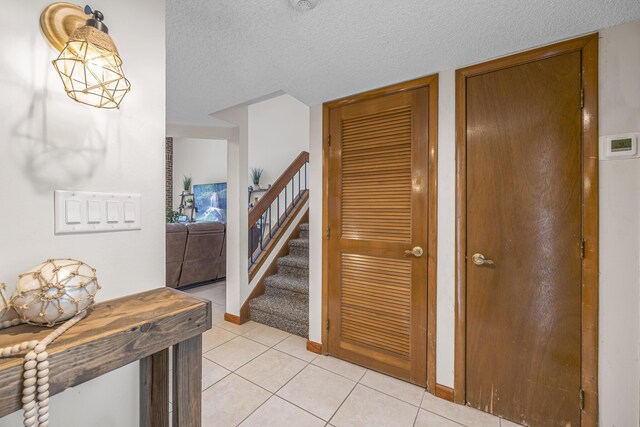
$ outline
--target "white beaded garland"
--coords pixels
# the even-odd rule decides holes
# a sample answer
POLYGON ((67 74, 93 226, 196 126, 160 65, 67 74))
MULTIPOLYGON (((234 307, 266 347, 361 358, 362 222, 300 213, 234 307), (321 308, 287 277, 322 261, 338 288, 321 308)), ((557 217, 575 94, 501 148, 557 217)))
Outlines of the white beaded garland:
POLYGON ((16 346, 8 347, 0 351, 4 356, 4 351, 8 349, 15 354, 19 353, 13 351, 16 347, 30 350, 25 356, 23 379, 23 395, 22 399, 23 407, 23 422, 24 426, 29 427, 35 426, 42 427, 47 427, 49 416, 48 408, 49 400, 49 369, 48 354, 46 351, 47 346, 58 337, 86 316, 86 311, 83 311, 65 323, 49 334, 41 341, 32 341, 24 342, 16 346))

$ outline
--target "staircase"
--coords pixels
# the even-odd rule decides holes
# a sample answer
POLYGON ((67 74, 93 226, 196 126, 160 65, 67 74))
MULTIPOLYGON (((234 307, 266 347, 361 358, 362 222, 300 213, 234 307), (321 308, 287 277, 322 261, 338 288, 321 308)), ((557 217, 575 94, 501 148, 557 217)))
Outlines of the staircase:
POLYGON ((299 237, 288 242, 289 254, 277 259, 278 273, 265 279, 265 293, 249 302, 251 320, 307 338, 308 334, 309 300, 309 232, 308 223, 300 224, 300 233, 299 237))

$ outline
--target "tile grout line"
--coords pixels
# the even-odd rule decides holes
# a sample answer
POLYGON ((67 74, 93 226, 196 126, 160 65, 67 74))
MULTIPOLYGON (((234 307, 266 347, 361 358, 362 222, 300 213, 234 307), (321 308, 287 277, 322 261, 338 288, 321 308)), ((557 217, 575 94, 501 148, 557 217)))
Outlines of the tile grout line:
POLYGON ((436 415, 446 419, 453 422, 462 425, 463 427, 467 427, 466 426, 461 424, 456 421, 450 419, 442 415, 422 407, 422 403, 424 402, 426 395, 426 391, 425 394, 423 394, 419 408, 436 415))
MULTIPOLYGON (((208 361, 223 369, 229 372, 222 377, 206 388, 202 390, 202 394, 203 393, 207 390, 215 385, 227 377, 233 372, 214 362, 207 358, 206 358, 208 361)), ((204 354, 202 357, 204 358, 204 354)))
POLYGON ((416 415, 416 419, 414 422, 414 427, 415 427, 415 423, 417 422, 417 418, 420 412, 420 410, 423 410, 439 417, 447 420, 462 427, 469 427, 465 424, 463 424, 455 420, 449 418, 443 415, 422 407, 422 403, 424 400, 428 391, 427 393, 426 389, 421 400, 420 405, 418 408, 418 414, 416 415))
MULTIPOLYGON (((420 407, 420 409, 424 410, 430 413, 445 419, 459 425, 463 427, 469 427, 468 425, 447 417, 447 416, 444 415, 433 411, 434 410, 427 409, 420 407)), ((500 425, 496 426, 499 427, 499 426, 500 425)))
POLYGON ((393 399, 403 403, 405 403, 409 405, 419 409, 422 408, 418 405, 415 405, 411 403, 397 397, 384 392, 376 389, 365 384, 359 383, 358 384, 366 388, 382 394, 393 399))
MULTIPOLYGON (((295 358, 302 361, 307 364, 302 368, 302 369, 287 381, 279 388, 273 394, 275 395, 287 385, 291 381, 296 377, 305 369, 315 360, 317 356, 313 356, 315 357, 309 361, 302 359, 278 349, 274 347, 272 347, 275 351, 279 351, 279 352, 295 358)), ((286 399, 280 396, 277 396, 288 402, 292 404, 294 403, 290 402, 286 399)), ((296 406, 298 405, 293 404, 296 406)))
MULTIPOLYGON (((255 409, 252 411, 243 419, 237 424, 236 423, 236 427, 239 426, 256 412, 270 400, 273 395, 273 394, 270 396, 255 409)), ((243 377, 239 377, 244 379, 252 384, 257 385, 248 380, 243 377)))
POLYGON ((272 397, 276 397, 281 399, 286 402, 294 406, 316 418, 326 423, 328 423, 328 421, 326 421, 317 415, 316 415, 294 403, 279 395, 277 395, 277 393, 296 377, 305 369, 312 363, 307 361, 307 365, 306 365, 297 373, 287 381, 274 393, 272 393, 272 397))
MULTIPOLYGON (((286 334, 288 335, 276 343, 271 346, 269 346, 269 348, 273 348, 275 346, 279 344, 283 341, 289 338, 289 337, 293 335, 288 333, 286 334)), ((268 346, 267 344, 261 342, 251 338, 244 335, 240 335, 248 339, 263 345, 268 346)), ((257 327, 245 333, 247 334, 251 332, 260 327, 260 326, 257 327)), ((260 324, 260 325, 269 327, 268 325, 264 325, 260 324)), ((274 328, 272 329, 276 329, 278 328, 274 328)))
MULTIPOLYGON (((313 364, 314 363, 310 362, 314 366, 328 372, 332 373, 341 377, 357 384, 359 384, 359 381, 361 380, 354 380, 350 378, 336 372, 332 371, 331 370, 318 365, 313 364)), ((314 360, 316 360, 316 359, 321 356, 317 356, 314 360)), ((336 360, 340 360, 342 359, 338 359, 336 360)))
MULTIPOLYGON (((216 327, 215 325, 211 328, 215 327, 224 331, 227 332, 231 333, 235 335, 234 337, 220 343, 209 349, 205 351, 203 349, 203 356, 204 358, 204 354, 209 352, 218 347, 236 338, 241 335, 234 334, 233 332, 227 331, 222 328, 216 327)), ((209 332, 211 330, 210 328, 209 332)))
POLYGON ((418 416, 419 418, 421 408, 419 407, 418 406, 418 410, 415 416, 412 426, 415 427, 417 422, 418 416))
POLYGON ((339 411, 344 404, 348 399, 358 385, 358 383, 355 383, 355 384, 352 389, 351 389, 347 395, 343 400, 338 407, 333 413, 332 415, 327 422, 329 425, 335 416, 339 411))
MULTIPOLYGON (((234 373, 246 365, 262 355, 268 351, 271 348, 262 344, 260 344, 267 348, 267 349, 261 352, 237 368, 232 370, 225 367, 225 366, 221 365, 219 365, 233 373, 234 373)), ((215 362, 215 361, 208 358, 207 359, 214 363, 218 364, 220 364, 215 362)), ((239 337, 245 338, 240 335, 233 339, 235 339, 239 337)), ((226 342, 229 342, 233 340, 230 340, 226 342)))
MULTIPOLYGON (((276 392, 273 392, 258 384, 254 382, 250 379, 245 377, 238 373, 237 374, 237 370, 241 369, 242 367, 246 365, 246 364, 240 367, 235 371, 230 372, 235 374, 241 378, 246 380, 268 392, 275 395, 281 388, 285 386, 303 370, 308 366, 308 362, 304 367, 291 378, 285 382, 285 384, 280 387, 276 392)), ((256 358, 267 352, 265 350, 265 352, 258 356, 256 358)), ((251 362, 246 362, 249 363, 251 362)))
MULTIPOLYGON (((235 335, 234 337, 222 342, 211 348, 203 352, 203 358, 204 354, 209 352, 235 339, 238 337, 242 337, 246 339, 259 344, 266 347, 271 348, 276 345, 285 340, 291 336, 291 334, 279 341, 275 344, 273 346, 269 346, 269 345, 258 341, 242 334, 237 334, 212 324, 212 328, 216 326, 216 328, 235 335)), ((247 334, 254 330, 260 326, 256 327, 244 333, 247 334)), ((206 359, 210 360, 209 358, 206 359)))
POLYGON ((379 372, 371 370, 372 369, 367 369, 367 370, 360 380, 357 382, 362 386, 378 392, 395 399, 421 409, 421 404, 424 398, 424 394, 426 393, 426 389, 422 389, 421 387, 411 383, 403 381, 398 379, 379 372), (366 384, 362 383, 362 380, 366 374, 369 371, 383 375, 392 379, 397 380, 412 386, 418 387, 422 392, 422 396, 419 403, 416 406, 412 403, 392 395, 380 390, 374 388, 366 384))

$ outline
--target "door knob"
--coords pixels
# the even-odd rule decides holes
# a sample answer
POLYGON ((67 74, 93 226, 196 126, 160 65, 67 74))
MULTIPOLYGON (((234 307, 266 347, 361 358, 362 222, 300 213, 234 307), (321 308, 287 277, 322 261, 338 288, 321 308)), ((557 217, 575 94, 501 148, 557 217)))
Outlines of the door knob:
POLYGON ((485 258, 483 254, 479 253, 477 253, 472 256, 472 259, 473 263, 479 266, 486 265, 494 265, 494 261, 485 258))
POLYGON ((407 255, 411 255, 417 257, 421 257, 424 253, 424 252, 422 248, 418 246, 417 246, 410 250, 405 250, 405 254, 407 255))

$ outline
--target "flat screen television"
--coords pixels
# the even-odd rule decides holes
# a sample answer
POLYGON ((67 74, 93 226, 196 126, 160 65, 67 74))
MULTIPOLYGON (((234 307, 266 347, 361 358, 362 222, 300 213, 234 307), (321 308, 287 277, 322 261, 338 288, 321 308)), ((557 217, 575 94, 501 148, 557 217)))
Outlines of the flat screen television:
POLYGON ((227 204, 227 182, 223 183, 205 184, 194 185, 194 197, 196 212, 196 222, 220 222, 226 224, 227 204))

